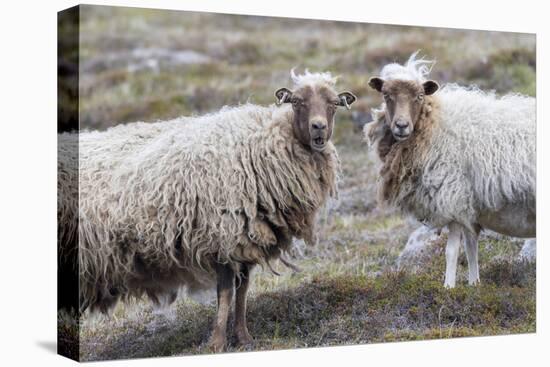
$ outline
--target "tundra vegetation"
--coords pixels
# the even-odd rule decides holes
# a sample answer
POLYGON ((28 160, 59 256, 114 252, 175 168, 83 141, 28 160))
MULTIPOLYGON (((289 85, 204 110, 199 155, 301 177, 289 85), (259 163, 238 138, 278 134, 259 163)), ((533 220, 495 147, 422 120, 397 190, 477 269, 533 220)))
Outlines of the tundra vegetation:
MULTIPOLYGON (((356 105, 377 106, 383 99, 367 85, 369 76, 376 75, 384 64, 404 61, 418 48, 438 61, 431 77, 442 85, 450 81, 465 84, 477 83, 482 89, 494 89, 499 94, 517 92, 535 96, 535 39, 534 35, 265 18, 121 8, 85 7, 82 13, 81 46, 81 121, 85 128, 103 130, 117 123, 136 121, 155 121, 219 110, 221 106, 248 102, 266 105, 273 102, 273 93, 288 77, 288 69, 329 70, 340 77, 338 84, 353 92, 359 99, 356 105)), ((376 178, 380 168, 374 153, 365 148, 361 132, 354 128, 351 112, 339 112, 332 137, 342 165, 338 200, 331 201, 327 210, 319 216, 318 244, 313 248, 296 242, 291 261, 303 270, 297 274, 274 262, 281 276, 275 276, 267 269, 257 268, 249 291, 248 328, 254 339, 253 350, 261 350, 535 332, 535 264, 517 258, 523 241, 510 237, 481 235, 479 242, 480 286, 467 287, 467 263, 464 253, 458 259, 457 287, 450 290, 443 288, 445 265, 445 233, 416 259, 413 267, 396 263, 410 233, 419 226, 390 208, 376 206, 376 178)), ((158 310, 145 298, 117 304, 111 316, 85 314, 80 321, 81 359, 90 360, 206 353, 216 309, 215 291, 193 299, 180 296, 170 308, 158 310)), ((229 351, 246 350, 232 336, 229 340, 229 351)), ((69 336, 77 332, 76 326, 67 321, 63 330, 69 336)))

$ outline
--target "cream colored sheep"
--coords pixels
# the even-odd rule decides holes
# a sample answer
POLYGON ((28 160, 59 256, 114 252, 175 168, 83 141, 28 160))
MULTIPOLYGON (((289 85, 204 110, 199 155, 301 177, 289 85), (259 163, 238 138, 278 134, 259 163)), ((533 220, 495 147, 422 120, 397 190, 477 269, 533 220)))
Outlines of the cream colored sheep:
MULTIPOLYGON (((246 295, 252 266, 261 264, 271 268, 270 261, 278 259, 291 266, 281 255, 291 247, 293 238, 300 238, 311 244, 315 242, 315 214, 336 191, 338 160, 335 148, 330 140, 337 106, 349 106, 356 98, 349 92, 337 94, 334 90, 335 79, 329 73, 315 74, 307 72, 299 77, 293 73, 294 89, 282 88, 276 92, 278 104, 266 107, 251 104, 223 109, 216 113, 155 123, 135 123, 113 127, 104 132, 82 132, 79 137, 80 198, 78 236, 79 248, 80 310, 88 308, 106 310, 121 297, 147 295, 156 302, 174 301, 178 287, 185 287, 190 292, 218 286, 218 312, 211 341, 214 350, 222 350, 226 342, 226 324, 234 292, 236 292, 235 329, 239 342, 245 344, 252 341, 246 327, 246 295)), ((60 149, 60 162, 75 160, 65 151, 60 149)), ((72 138, 66 133, 60 140, 72 138)))
POLYGON ((447 263, 445 286, 455 287, 457 261, 460 243, 464 243, 469 266, 469 284, 476 284, 479 280, 477 239, 480 230, 487 228, 503 234, 520 237, 534 237, 536 233, 536 115, 534 98, 513 94, 497 97, 493 92, 484 92, 474 87, 467 88, 452 84, 438 90, 438 83, 426 79, 432 62, 416 59, 414 53, 405 65, 391 64, 384 67, 380 77, 371 78, 368 85, 383 94, 385 100, 382 106, 374 112, 376 121, 365 128, 367 138, 377 146, 378 153, 383 162, 380 180, 381 201, 394 205, 432 227, 449 226, 449 236, 446 253, 447 263))

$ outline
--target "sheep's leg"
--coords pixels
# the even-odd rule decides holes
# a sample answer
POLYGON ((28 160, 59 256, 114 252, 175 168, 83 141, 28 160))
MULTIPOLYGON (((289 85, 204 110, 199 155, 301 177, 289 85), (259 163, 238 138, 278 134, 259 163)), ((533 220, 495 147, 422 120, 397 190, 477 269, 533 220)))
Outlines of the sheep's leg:
POLYGON ((248 291, 251 274, 252 265, 243 264, 240 280, 236 289, 235 321, 235 331, 239 344, 244 345, 248 345, 252 344, 253 340, 248 331, 246 323, 247 292, 248 291))
POLYGON ((210 345, 216 352, 224 350, 226 343, 226 334, 228 318, 234 293, 235 279, 235 273, 229 265, 217 264, 216 266, 217 280, 217 314, 214 325, 212 336, 210 340, 210 345))
POLYGON ((478 239, 479 231, 473 232, 466 230, 464 231, 465 237, 465 250, 468 262, 469 272, 469 285, 477 285, 480 281, 479 275, 478 254, 478 239))
POLYGON ((461 238, 462 230, 461 226, 456 223, 451 223, 449 226, 449 232, 447 244, 446 249, 446 272, 444 285, 448 288, 454 288, 456 283, 457 265, 460 247, 461 238))

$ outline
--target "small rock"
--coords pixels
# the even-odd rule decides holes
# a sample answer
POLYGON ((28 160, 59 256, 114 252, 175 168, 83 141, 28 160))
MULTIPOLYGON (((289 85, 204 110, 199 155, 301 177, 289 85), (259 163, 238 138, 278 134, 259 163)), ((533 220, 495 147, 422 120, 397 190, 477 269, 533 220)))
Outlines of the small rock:
POLYGON ((529 239, 525 240, 519 255, 519 259, 521 260, 525 260, 529 262, 535 262, 536 260, 536 238, 531 238, 533 239, 529 239))
POLYGON ((405 266, 412 265, 424 254, 426 249, 435 241, 439 239, 440 234, 440 230, 436 228, 432 228, 422 225, 413 232, 409 237, 405 247, 397 259, 397 264, 398 268, 405 266))

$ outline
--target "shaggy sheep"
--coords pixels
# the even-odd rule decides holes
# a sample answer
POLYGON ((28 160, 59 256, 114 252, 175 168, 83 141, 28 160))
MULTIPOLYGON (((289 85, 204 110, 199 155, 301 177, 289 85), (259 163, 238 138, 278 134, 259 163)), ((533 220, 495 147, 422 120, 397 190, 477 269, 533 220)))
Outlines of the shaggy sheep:
MULTIPOLYGON (((231 108, 225 107, 219 113, 155 123, 135 123, 113 127, 104 132, 82 132, 79 137, 79 250, 80 312, 88 309, 105 311, 122 297, 148 295, 155 303, 172 302, 181 286, 192 292, 217 286, 218 311, 210 343, 214 350, 222 350, 226 342, 226 326, 233 296, 236 290, 235 329, 238 341, 244 345, 252 342, 246 326, 246 296, 252 267, 258 263, 271 269, 270 261, 277 259, 292 267, 281 255, 290 248, 293 238, 302 238, 309 244, 315 243, 315 214, 335 192, 338 160, 331 138, 336 107, 351 105, 356 99, 349 91, 338 94, 334 91, 335 79, 328 73, 308 73, 298 76, 291 72, 294 89, 282 88, 276 91, 277 105, 265 107, 249 104, 231 108)), ((61 172, 64 162, 75 161, 70 149, 60 149, 61 172)), ((60 238, 77 235, 62 232, 74 230, 74 225, 62 225, 60 238)), ((59 218, 67 218, 66 206, 61 204, 59 218)), ((71 139, 71 134, 60 135, 61 143, 71 139)))
POLYGON ((469 284, 479 283, 477 238, 480 231, 485 228, 507 235, 521 237, 534 237, 536 229, 536 176, 535 137, 536 123, 535 98, 514 94, 498 97, 493 93, 486 93, 474 87, 467 88, 449 84, 434 94, 440 88, 436 82, 426 79, 433 62, 417 59, 414 53, 405 65, 389 64, 382 69, 381 76, 370 79, 369 85, 385 97, 380 109, 374 111, 375 122, 365 128, 366 137, 372 143, 376 143, 378 154, 383 162, 380 180, 380 200, 395 206, 433 227, 448 226, 449 234, 446 251, 446 268, 445 283, 447 287, 455 287, 457 259, 461 242, 464 242, 469 268, 469 284))

